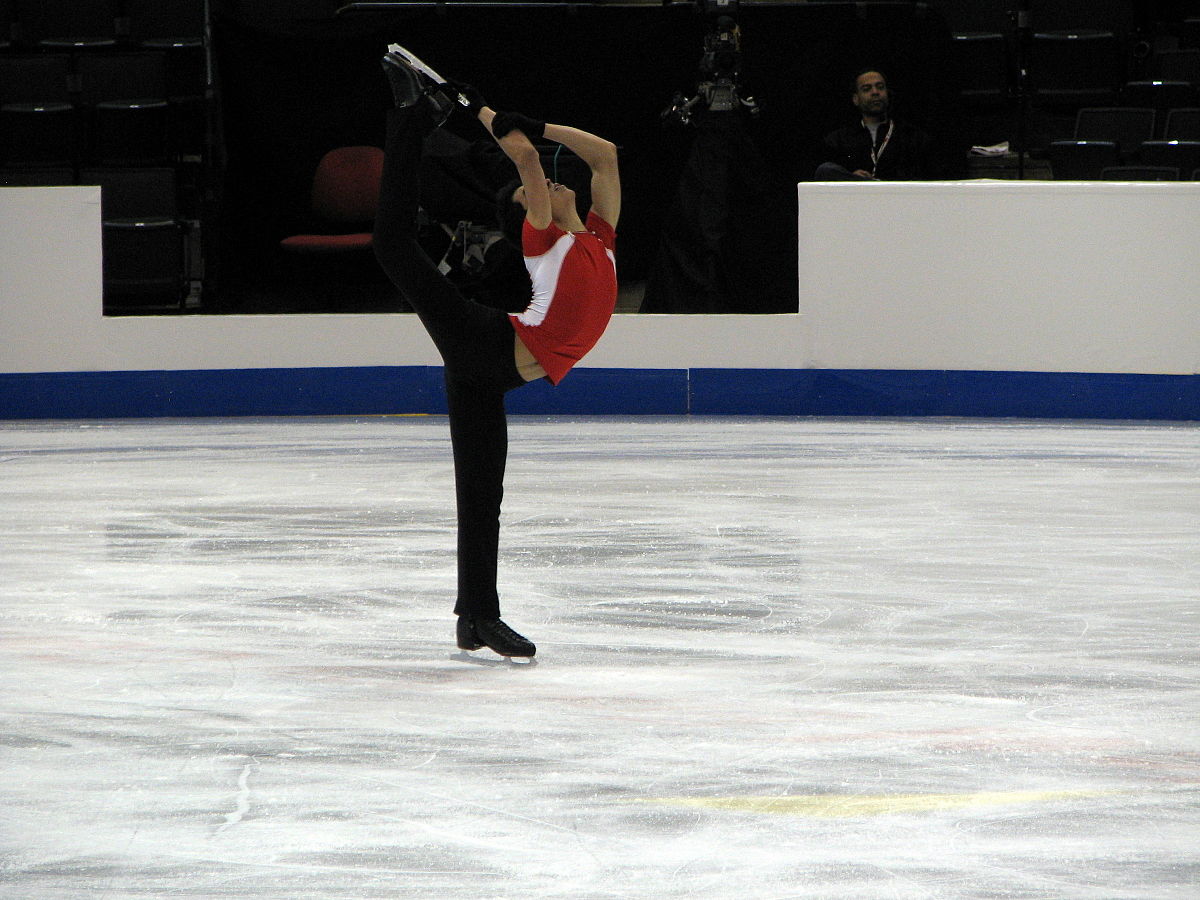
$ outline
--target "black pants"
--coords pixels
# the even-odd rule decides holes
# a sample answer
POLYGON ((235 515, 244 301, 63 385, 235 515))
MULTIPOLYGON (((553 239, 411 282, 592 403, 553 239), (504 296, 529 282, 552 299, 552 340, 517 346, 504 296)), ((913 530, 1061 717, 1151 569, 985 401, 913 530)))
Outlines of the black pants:
POLYGON ((465 298, 439 271, 417 242, 417 212, 419 199, 422 141, 431 124, 421 110, 402 109, 389 112, 386 157, 374 235, 374 251, 383 269, 413 307, 443 359, 455 475, 458 524, 458 595, 455 612, 461 615, 498 617, 500 613, 496 585, 500 509, 507 449, 506 392, 525 383, 517 371, 514 356, 514 331, 507 314, 465 298))

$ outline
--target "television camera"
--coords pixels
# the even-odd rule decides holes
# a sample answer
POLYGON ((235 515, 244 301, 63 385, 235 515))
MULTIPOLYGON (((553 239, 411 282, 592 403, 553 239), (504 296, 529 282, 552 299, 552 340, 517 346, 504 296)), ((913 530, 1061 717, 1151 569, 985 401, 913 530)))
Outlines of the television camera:
POLYGON ((661 115, 667 123, 690 124, 697 113, 706 110, 713 113, 734 112, 740 109, 757 116, 759 108, 753 98, 740 96, 741 34, 736 19, 738 0, 698 0, 698 9, 713 22, 704 38, 702 55, 698 66, 700 78, 695 95, 688 97, 677 91, 669 107, 661 115))

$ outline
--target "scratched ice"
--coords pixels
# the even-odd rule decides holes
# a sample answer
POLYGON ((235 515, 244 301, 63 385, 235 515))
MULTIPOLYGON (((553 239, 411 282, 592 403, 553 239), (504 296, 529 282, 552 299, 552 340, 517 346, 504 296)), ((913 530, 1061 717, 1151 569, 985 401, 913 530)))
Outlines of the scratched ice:
POLYGON ((500 569, 506 617, 540 645, 535 666, 453 649, 454 529, 445 419, 356 419, 0 423, 0 672, 0 897, 421 898, 1197 898, 1200 886, 1200 427, 1182 424, 770 419, 514 419, 500 569))

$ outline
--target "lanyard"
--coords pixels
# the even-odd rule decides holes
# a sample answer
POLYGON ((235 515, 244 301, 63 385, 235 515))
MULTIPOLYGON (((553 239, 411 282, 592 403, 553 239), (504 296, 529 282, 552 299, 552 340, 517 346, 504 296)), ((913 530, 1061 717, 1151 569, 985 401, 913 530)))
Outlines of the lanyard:
MULTIPOLYGON (((893 134, 894 120, 889 120, 887 129, 884 140, 876 151, 874 137, 871 135, 871 147, 872 175, 877 169, 879 159, 883 154, 893 134)), ((868 130, 868 135, 870 135, 869 127, 868 130)))

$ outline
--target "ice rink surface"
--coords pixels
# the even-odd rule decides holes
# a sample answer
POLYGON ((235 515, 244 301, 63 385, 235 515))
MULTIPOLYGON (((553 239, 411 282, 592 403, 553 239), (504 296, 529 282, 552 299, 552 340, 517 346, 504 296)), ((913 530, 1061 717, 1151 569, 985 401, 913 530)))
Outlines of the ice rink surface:
POLYGON ((935 420, 514 418, 500 566, 505 619, 539 644, 535 665, 453 647, 454 541, 452 478, 445 418, 0 422, 0 897, 11 898, 774 898, 1200 898, 1200 426, 1171 424, 935 420))

